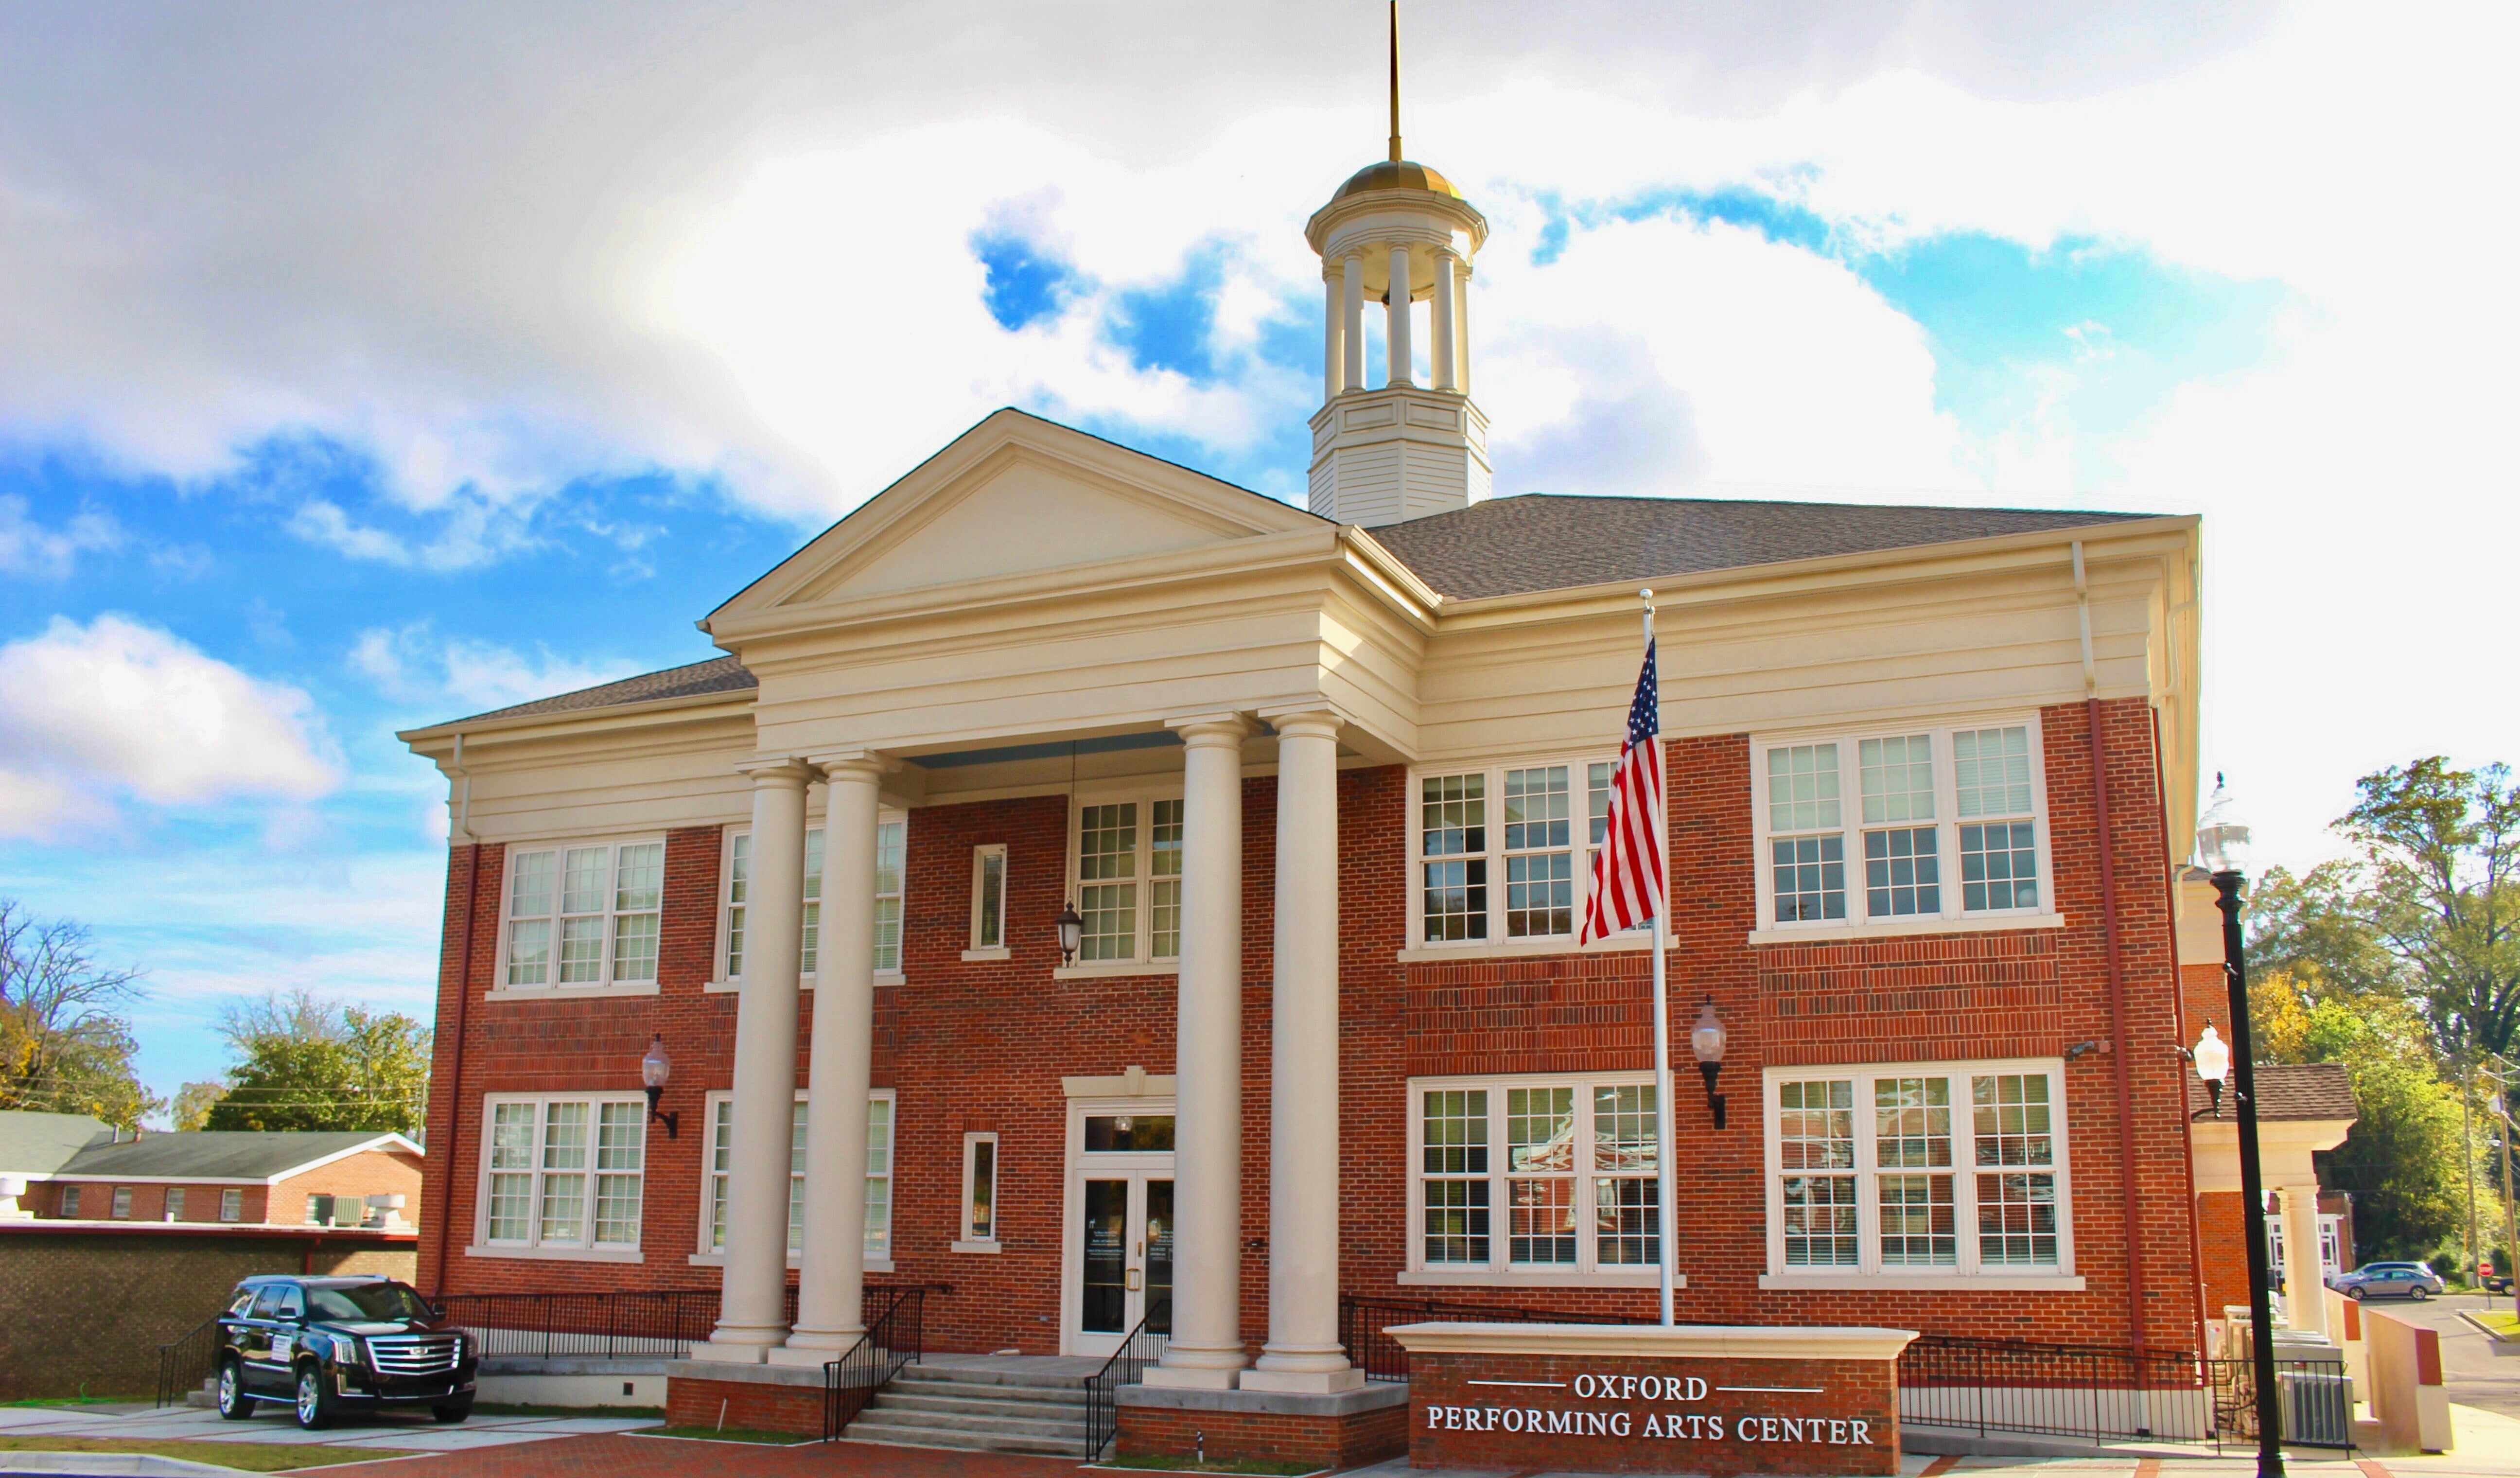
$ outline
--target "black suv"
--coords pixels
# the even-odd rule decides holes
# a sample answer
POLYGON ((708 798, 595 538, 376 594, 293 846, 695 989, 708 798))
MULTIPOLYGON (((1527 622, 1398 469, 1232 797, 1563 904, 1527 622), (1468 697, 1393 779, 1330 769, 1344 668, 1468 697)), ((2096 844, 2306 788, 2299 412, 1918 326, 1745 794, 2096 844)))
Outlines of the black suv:
POLYGON ((301 1428, 323 1428, 343 1411, 427 1405, 439 1422, 460 1422, 470 1415, 474 1400, 477 1342, 444 1320, 409 1286, 381 1276, 255 1276, 241 1281, 220 1323, 216 1366, 218 1411, 227 1419, 248 1419, 258 1402, 288 1403, 301 1428))

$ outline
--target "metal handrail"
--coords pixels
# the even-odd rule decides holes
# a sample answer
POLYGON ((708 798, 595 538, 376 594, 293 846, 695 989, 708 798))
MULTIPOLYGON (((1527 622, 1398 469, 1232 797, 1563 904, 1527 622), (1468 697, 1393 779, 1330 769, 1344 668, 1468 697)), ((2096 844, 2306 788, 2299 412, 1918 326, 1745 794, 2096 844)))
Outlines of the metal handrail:
POLYGON ((209 1374, 218 1344, 217 1331, 225 1315, 223 1311, 179 1338, 159 1345, 156 1407, 164 1408, 181 1399, 178 1393, 200 1385, 209 1374))
POLYGON ((1159 1362, 1167 1343, 1170 1321, 1170 1302, 1168 1297, 1152 1305, 1099 1370, 1086 1381, 1086 1461, 1097 1461, 1116 1434, 1116 1391, 1119 1386, 1139 1383, 1145 1366, 1159 1362))
POLYGON ((865 1304, 871 1308, 878 1298, 887 1300, 879 1310, 864 1320, 865 1331, 850 1348, 823 1366, 825 1394, 823 1441, 834 1441, 907 1364, 923 1362, 923 1299, 928 1287, 916 1284, 896 1287, 871 1287, 865 1290, 865 1304))

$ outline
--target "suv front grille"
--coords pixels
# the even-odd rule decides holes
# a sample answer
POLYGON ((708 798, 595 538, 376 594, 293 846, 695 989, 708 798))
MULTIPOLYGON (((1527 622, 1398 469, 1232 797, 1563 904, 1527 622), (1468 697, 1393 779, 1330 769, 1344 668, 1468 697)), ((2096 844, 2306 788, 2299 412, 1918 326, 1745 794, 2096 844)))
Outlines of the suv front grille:
POLYGON ((457 1366, 458 1335, 436 1335, 387 1336, 371 1339, 367 1342, 377 1372, 389 1375, 421 1375, 452 1371, 457 1366))

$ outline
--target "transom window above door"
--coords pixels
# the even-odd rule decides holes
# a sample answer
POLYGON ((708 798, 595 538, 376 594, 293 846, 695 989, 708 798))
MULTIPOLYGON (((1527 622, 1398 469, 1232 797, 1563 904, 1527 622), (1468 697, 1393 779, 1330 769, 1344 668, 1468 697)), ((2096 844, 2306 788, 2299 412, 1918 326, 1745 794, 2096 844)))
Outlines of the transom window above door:
POLYGON ((1593 857, 1606 833, 1614 756, 1567 758, 1464 770, 1427 771, 1412 775, 1412 943, 1432 947, 1558 940, 1573 945, 1588 899, 1593 857))
POLYGON ((622 986, 651 986, 656 980, 665 845, 660 838, 537 847, 512 846, 507 853, 499 981, 503 990, 602 989, 622 986))
POLYGON ((1117 799, 1089 798, 1074 806, 1072 855, 1075 905, 1083 920, 1076 960, 1081 964, 1168 962, 1180 956, 1185 802, 1179 797, 1143 796, 1117 799))
POLYGON ((1760 928, 1776 930, 1917 924, 2002 917, 2053 917, 2040 730, 2034 719, 1889 732, 1753 740, 1760 928))

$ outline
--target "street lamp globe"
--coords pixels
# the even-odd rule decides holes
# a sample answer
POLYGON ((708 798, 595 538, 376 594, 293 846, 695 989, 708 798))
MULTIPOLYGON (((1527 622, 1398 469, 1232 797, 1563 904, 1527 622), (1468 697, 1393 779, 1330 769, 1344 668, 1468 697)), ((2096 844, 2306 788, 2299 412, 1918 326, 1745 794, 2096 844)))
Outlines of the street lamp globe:
POLYGON ((2249 858, 2251 833, 2232 798, 2224 777, 2218 773, 2216 786, 2198 823, 2196 841, 2198 858, 2207 871, 2214 873, 2244 873, 2249 858))
POLYGON ((2222 1040, 2215 1026, 2209 1022, 2204 1027, 2199 1039, 2190 1052, 2197 1075, 2207 1085, 2213 1115, 2219 1118, 2222 1091, 2230 1069, 2231 1055, 2229 1046, 2222 1040))

